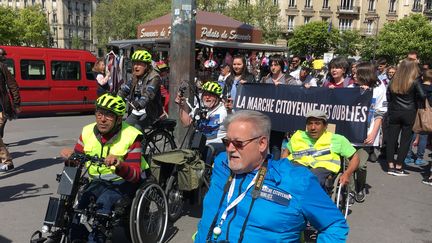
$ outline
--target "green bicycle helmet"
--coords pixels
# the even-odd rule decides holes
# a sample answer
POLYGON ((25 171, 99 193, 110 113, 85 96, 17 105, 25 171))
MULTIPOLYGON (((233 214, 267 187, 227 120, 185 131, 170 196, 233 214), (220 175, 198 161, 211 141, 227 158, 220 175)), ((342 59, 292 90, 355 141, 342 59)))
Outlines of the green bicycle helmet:
POLYGON ((209 81, 202 86, 202 90, 216 95, 219 97, 221 96, 222 92, 222 88, 217 82, 209 81))
POLYGON ((136 50, 132 55, 131 60, 134 62, 140 62, 151 63, 152 61, 152 57, 150 53, 148 51, 144 50, 136 50))
POLYGON ((126 110, 126 104, 124 100, 119 96, 110 94, 111 93, 107 93, 102 95, 96 100, 96 107, 102 109, 110 111, 114 113, 118 116, 122 116, 125 114, 126 110))

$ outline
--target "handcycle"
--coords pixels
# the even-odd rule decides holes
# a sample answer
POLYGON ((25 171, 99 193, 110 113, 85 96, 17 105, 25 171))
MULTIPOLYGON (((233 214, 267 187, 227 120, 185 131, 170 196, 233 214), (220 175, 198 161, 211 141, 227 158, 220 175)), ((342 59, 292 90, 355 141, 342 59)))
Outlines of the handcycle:
MULTIPOLYGON (((204 163, 206 152, 206 136, 197 130, 197 124, 199 120, 205 118, 208 110, 202 106, 196 89, 193 93, 198 105, 197 107, 193 107, 188 101, 187 103, 192 111, 192 123, 189 127, 181 143, 180 149, 174 149, 170 151, 162 153, 153 153, 151 159, 152 174, 155 176, 159 183, 165 191, 168 202, 168 213, 170 221, 175 221, 180 217, 183 211, 185 193, 197 189, 198 197, 198 203, 200 204, 210 185, 211 165, 204 163), (191 139, 187 140, 188 136, 191 139)), ((179 94, 182 98, 185 92, 188 87, 182 84, 179 89, 179 94)))
POLYGON ((79 223, 84 225, 89 232, 95 229, 101 230, 104 234, 108 242, 112 241, 114 227, 123 225, 130 230, 130 239, 133 243, 150 242, 162 242, 164 238, 167 226, 168 216, 168 210, 167 201, 163 189, 156 183, 150 179, 143 181, 137 190, 133 199, 123 198, 114 204, 113 209, 109 215, 97 213, 98 206, 95 202, 91 202, 85 209, 78 209, 77 203, 84 189, 90 182, 88 178, 84 176, 86 172, 84 164, 88 161, 93 164, 98 165, 103 164, 104 159, 96 156, 91 156, 75 153, 69 158, 65 164, 62 173, 57 175, 56 179, 59 183, 58 192, 60 198, 50 197, 47 209, 43 223, 42 230, 34 232, 30 240, 31 243, 72 243, 70 236, 70 232, 74 218, 79 217, 79 223), (47 234, 44 238, 43 234, 47 234))

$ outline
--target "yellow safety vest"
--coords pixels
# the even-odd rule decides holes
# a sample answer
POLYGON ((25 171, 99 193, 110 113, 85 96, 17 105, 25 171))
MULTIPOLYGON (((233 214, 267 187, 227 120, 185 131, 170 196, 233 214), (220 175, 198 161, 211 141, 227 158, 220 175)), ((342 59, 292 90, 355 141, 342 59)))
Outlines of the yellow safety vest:
MULTIPOLYGON (((85 154, 92 156, 96 156, 104 158, 109 154, 119 157, 119 159, 123 160, 124 156, 129 152, 128 149, 134 142, 137 137, 142 134, 139 130, 134 127, 129 125, 126 123, 122 123, 122 127, 121 130, 117 136, 112 142, 102 145, 95 135, 94 131, 96 123, 92 123, 84 127, 81 136, 83 141, 83 145, 85 154)), ((92 165, 89 160, 86 164, 86 166, 88 169, 88 173, 91 179, 97 178, 105 180, 115 181, 123 179, 115 173, 115 169, 111 169, 111 168, 104 165, 99 166, 97 165, 92 165)), ((141 169, 144 170, 150 167, 145 160, 141 155, 141 169)))
POLYGON ((331 148, 332 147, 331 142, 333 134, 330 132, 325 131, 317 141, 313 144, 310 143, 310 139, 305 131, 301 131, 299 130, 292 136, 290 141, 292 149, 288 158, 289 160, 294 161, 309 167, 316 168, 321 167, 333 172, 338 173, 341 167, 340 156, 332 151, 331 148))

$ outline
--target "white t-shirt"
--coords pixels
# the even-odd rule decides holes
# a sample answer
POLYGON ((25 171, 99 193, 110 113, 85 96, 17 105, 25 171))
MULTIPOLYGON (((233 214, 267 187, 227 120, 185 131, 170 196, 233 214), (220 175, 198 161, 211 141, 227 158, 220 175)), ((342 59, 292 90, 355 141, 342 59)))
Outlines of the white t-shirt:
MULTIPOLYGON (((222 102, 220 102, 216 107, 209 111, 207 113, 206 119, 203 119, 198 122, 198 130, 204 133, 207 139, 206 144, 215 143, 222 143, 222 138, 226 136, 226 128, 223 126, 223 122, 227 116, 227 112, 222 102)), ((190 114, 191 116, 194 114, 190 114)))

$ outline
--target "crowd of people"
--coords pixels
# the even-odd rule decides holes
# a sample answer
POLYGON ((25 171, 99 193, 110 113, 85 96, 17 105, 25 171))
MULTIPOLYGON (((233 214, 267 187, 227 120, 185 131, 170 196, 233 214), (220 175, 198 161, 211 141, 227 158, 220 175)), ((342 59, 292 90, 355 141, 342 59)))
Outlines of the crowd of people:
MULTIPOLYGON (((406 165, 424 166, 428 164, 424 158, 425 149, 428 144, 428 134, 413 134, 412 130, 417 110, 425 100, 432 100, 432 71, 420 65, 415 52, 411 52, 395 66, 389 66, 383 57, 375 62, 357 61, 350 63, 346 57, 336 57, 320 70, 315 70, 313 60, 294 55, 290 60, 281 55, 258 58, 254 52, 247 56, 238 54, 228 55, 210 63, 198 52, 197 65, 199 70, 196 81, 202 92, 201 96, 202 104, 208 111, 205 118, 200 120, 197 128, 207 137, 207 144, 220 152, 216 158, 208 161, 214 165, 211 185, 203 204, 203 215, 195 238, 196 242, 284 241, 289 242, 298 240, 307 224, 311 224, 319 232, 318 239, 324 242, 345 242, 348 232, 347 222, 326 193, 325 181, 328 177, 341 171, 342 157, 348 160, 348 166, 338 181, 343 185, 353 183, 353 173, 357 173, 356 182, 357 186, 353 188, 356 198, 364 199, 367 173, 367 161, 377 162, 376 150, 381 150, 380 156, 386 161, 389 176, 407 176, 406 165), (358 88, 372 91, 371 109, 367 123, 368 130, 362 145, 355 147, 342 135, 327 131, 328 114, 320 110, 310 110, 305 117, 305 130, 283 132, 272 129, 270 118, 260 112, 236 110, 233 103, 241 86, 246 83, 255 83, 302 86, 306 88, 358 88), (417 146, 417 153, 412 152, 412 146, 417 146)), ((87 165, 92 184, 80 199, 79 208, 88 205, 88 197, 93 196, 102 204, 101 213, 107 213, 116 199, 125 195, 132 195, 137 185, 145 176, 144 170, 149 166, 140 153, 143 130, 164 115, 163 89, 168 86, 167 63, 154 61, 152 56, 147 50, 137 50, 131 55, 132 67, 132 78, 123 83, 117 93, 112 93, 109 83, 110 73, 105 71, 104 59, 98 59, 94 67, 95 77, 99 85, 95 116, 96 122, 85 126, 74 149, 64 149, 61 153, 66 159, 74 152, 105 157, 105 165, 102 169, 87 165)), ((2 100, 0 122, 9 116, 4 90, 16 91, 17 95, 13 96, 14 113, 19 112, 20 99, 16 83, 0 61, 1 73, 0 77, 2 100)), ((192 118, 191 109, 186 103, 184 97, 178 96, 175 101, 178 105, 181 123, 186 126, 191 125, 192 118)), ((0 137, 1 171, 13 170, 13 163, 0 137)), ((82 234, 84 230, 78 224, 72 233, 78 239, 86 238, 91 242, 99 242, 102 235, 94 231, 90 235, 82 234)), ((432 185, 432 175, 423 179, 423 184, 432 185)), ((7 54, 0 48, 0 57, 7 54)))

